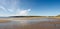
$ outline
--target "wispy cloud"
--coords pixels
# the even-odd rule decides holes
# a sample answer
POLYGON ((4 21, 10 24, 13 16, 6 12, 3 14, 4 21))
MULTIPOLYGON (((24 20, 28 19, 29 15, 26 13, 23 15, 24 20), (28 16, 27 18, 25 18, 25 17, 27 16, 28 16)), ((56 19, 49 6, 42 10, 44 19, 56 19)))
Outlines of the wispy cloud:
POLYGON ((27 9, 29 10, 22 10, 18 12, 18 15, 23 16, 24 16, 28 15, 31 10, 32 9, 27 9))
MULTIPOLYGON (((25 16, 29 15, 29 14, 31 10, 32 9, 29 9, 25 10, 20 10, 16 12, 14 13, 16 14, 0 14, 0 16, 25 16)), ((11 11, 10 9, 9 11, 11 11)))
POLYGON ((0 16, 24 16, 28 15, 31 10, 32 9, 22 10, 18 7, 21 7, 17 5, 20 4, 19 0, 0 0, 0 16), (1 12, 1 10, 2 10, 2 11, 1 12), (1 13, 2 12, 4 13, 1 13))

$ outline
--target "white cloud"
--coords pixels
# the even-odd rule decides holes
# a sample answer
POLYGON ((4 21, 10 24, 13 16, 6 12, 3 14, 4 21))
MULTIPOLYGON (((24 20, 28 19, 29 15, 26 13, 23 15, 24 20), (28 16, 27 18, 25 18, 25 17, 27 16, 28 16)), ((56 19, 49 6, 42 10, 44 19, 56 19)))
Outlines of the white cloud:
MULTIPOLYGON (((0 0, 0 10, 2 10, 3 13, 0 13, 0 16, 24 16, 28 15, 31 10, 32 9, 22 10, 18 8, 21 7, 17 5, 20 4, 19 0, 0 0)), ((1 12, 2 11, 0 11, 0 12, 1 12)))
MULTIPOLYGON (((10 15, 6 14, 0 14, 0 16, 26 16, 30 14, 28 13, 32 10, 30 9, 26 10, 20 10, 15 13, 17 14, 8 14, 10 15)), ((11 11, 10 9, 9 11, 11 11)))
POLYGON ((30 14, 28 13, 32 10, 30 9, 26 10, 21 10, 15 14, 18 16, 25 16, 30 14))
POLYGON ((24 16, 28 15, 28 13, 32 10, 30 9, 26 10, 22 10, 20 11, 20 15, 24 16))

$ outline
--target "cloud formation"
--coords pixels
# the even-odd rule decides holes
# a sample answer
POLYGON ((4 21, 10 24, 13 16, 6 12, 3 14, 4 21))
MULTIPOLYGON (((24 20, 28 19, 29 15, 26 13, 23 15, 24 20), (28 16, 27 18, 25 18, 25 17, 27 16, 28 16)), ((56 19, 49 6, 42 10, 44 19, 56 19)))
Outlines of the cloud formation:
POLYGON ((20 10, 15 13, 17 14, 13 14, 9 16, 25 16, 29 15, 29 14, 31 10, 32 9, 29 9, 25 10, 20 10))
POLYGON ((21 7, 17 5, 20 4, 19 0, 0 0, 0 16, 24 16, 28 15, 31 10, 32 9, 22 10, 18 7, 21 7))
POLYGON ((22 10, 18 13, 23 16, 29 15, 27 14, 32 10, 30 9, 26 10, 22 10))
MULTIPOLYGON (((28 13, 32 10, 30 9, 26 9, 28 10, 22 10, 18 11, 14 14, 8 14, 10 15, 6 14, 0 14, 0 16, 26 16, 30 14, 28 13)), ((11 11, 10 9, 9 11, 11 11)))

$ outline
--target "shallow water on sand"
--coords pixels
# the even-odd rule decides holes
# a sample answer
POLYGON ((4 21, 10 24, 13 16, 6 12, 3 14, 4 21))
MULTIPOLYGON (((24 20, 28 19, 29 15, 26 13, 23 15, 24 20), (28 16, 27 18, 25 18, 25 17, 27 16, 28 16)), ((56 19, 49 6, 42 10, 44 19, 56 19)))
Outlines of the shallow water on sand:
POLYGON ((11 20, 11 22, 4 23, 0 23, 0 29, 15 29, 15 27, 13 26, 20 27, 27 25, 36 23, 41 22, 53 22, 60 21, 60 20, 52 19, 44 18, 40 18, 42 19, 38 19, 26 20, 11 20))

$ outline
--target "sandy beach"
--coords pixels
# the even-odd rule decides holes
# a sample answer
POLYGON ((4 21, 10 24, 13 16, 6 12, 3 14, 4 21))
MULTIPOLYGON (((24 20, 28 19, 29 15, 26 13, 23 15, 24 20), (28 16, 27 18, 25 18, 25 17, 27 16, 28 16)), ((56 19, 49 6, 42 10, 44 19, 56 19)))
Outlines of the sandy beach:
POLYGON ((52 18, 53 19, 49 18, 1 18, 0 21, 0 29, 60 29, 60 19, 56 19, 52 18), (2 21, 2 19, 3 19, 3 20, 2 21), (4 19, 5 19, 5 20, 4 21, 4 19))

